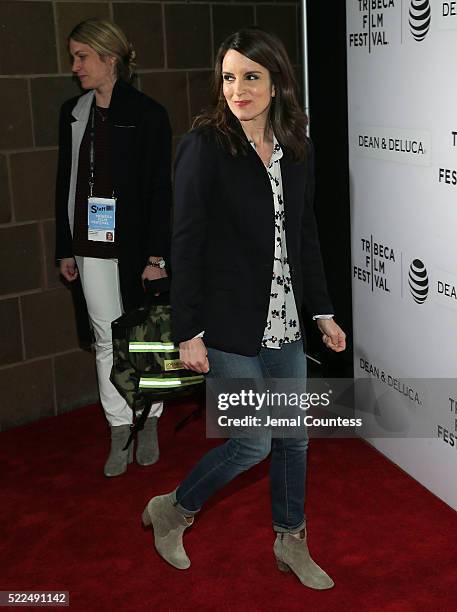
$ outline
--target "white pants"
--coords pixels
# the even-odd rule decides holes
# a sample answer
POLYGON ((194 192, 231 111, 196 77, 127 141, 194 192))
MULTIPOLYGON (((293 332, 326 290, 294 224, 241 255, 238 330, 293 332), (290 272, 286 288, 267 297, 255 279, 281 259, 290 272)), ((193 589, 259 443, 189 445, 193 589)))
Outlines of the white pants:
MULTIPOLYGON (((101 402, 108 422, 112 426, 131 424, 132 420, 132 410, 110 381, 110 375, 113 363, 113 352, 111 326, 111 322, 123 314, 122 301, 120 291, 119 277, 117 260, 75 256, 87 305, 88 313, 95 337, 96 364, 101 402)), ((163 409, 163 402, 153 403, 149 417, 160 416, 163 409)))

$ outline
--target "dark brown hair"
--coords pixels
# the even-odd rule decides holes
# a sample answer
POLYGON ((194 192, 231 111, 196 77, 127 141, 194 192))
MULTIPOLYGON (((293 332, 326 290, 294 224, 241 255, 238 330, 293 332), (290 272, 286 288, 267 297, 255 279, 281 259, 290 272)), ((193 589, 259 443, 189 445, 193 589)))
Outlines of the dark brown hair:
POLYGON ((270 122, 274 133, 279 142, 285 147, 296 161, 302 161, 306 158, 307 145, 306 132, 307 118, 298 102, 298 87, 293 68, 283 44, 277 37, 265 31, 254 27, 237 31, 226 38, 219 48, 216 56, 213 80, 213 104, 194 119, 193 127, 210 127, 215 128, 218 142, 233 155, 246 154, 249 144, 236 117, 230 110, 223 94, 222 62, 227 52, 232 49, 237 51, 251 60, 261 65, 268 70, 275 89, 275 95, 272 99, 269 115, 270 122))

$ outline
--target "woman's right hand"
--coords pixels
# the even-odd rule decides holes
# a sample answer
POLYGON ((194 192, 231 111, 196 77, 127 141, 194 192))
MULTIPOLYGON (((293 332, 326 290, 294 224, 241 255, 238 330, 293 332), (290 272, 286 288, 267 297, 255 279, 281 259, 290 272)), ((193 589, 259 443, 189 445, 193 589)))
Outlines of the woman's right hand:
POLYGON ((69 258, 64 258, 60 260, 60 273, 67 281, 71 282, 77 279, 78 275, 78 272, 76 264, 75 258, 71 257, 69 258))
POLYGON ((189 369, 199 373, 207 373, 209 370, 209 364, 207 356, 207 350, 202 338, 194 338, 190 340, 179 343, 180 353, 180 359, 183 364, 185 369, 189 369))

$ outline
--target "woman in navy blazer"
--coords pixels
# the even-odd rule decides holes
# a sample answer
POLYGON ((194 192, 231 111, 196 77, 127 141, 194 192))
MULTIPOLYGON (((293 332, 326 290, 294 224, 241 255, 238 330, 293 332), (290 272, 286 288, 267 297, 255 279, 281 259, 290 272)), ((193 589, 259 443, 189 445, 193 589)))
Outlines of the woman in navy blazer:
MULTIPOLYGON (((206 346, 228 352, 249 356, 258 355, 261 346, 270 299, 274 250, 275 209, 272 205, 272 187, 262 159, 251 145, 245 155, 233 156, 220 146, 210 129, 203 127, 191 131, 180 143, 176 159, 174 228, 172 246, 173 277, 172 288, 173 327, 175 341, 181 344, 204 330, 204 342, 206 346)), ((286 215, 287 254, 295 299, 312 316, 321 313, 333 313, 333 307, 328 296, 313 208, 313 153, 311 141, 307 140, 307 160, 298 164, 285 149, 280 162, 286 215)), ((304 329, 302 310, 298 308, 300 327, 304 329)))
MULTIPOLYGON (((304 329, 308 318, 315 317, 326 346, 338 352, 345 348, 345 335, 333 319, 333 311, 327 291, 313 209, 313 150, 306 136, 306 118, 299 106, 293 70, 281 41, 267 33, 252 27, 229 36, 220 47, 215 64, 215 97, 213 106, 196 120, 195 129, 182 140, 176 158, 174 231, 172 241, 172 319, 174 338, 180 347, 180 357, 186 368, 218 378, 291 378, 305 381, 304 329)), ((273 550, 280 570, 292 569, 304 585, 317 589, 329 589, 334 582, 310 557, 306 542, 304 504, 307 440, 306 432, 296 438, 273 437, 267 428, 252 437, 233 438, 206 454, 173 493, 152 498, 143 512, 143 523, 154 528, 156 550, 168 563, 182 570, 191 566, 182 543, 182 535, 206 500, 233 478, 271 454, 270 478, 273 528, 277 535, 273 550)))

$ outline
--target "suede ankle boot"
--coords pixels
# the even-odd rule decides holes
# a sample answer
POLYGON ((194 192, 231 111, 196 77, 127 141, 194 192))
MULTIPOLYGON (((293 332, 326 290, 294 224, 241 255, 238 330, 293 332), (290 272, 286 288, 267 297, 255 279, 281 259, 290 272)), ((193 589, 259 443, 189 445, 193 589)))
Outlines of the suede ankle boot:
POLYGON ((274 552, 279 569, 284 572, 293 571, 299 579, 301 583, 310 588, 321 590, 328 589, 334 586, 333 580, 312 560, 307 546, 306 529, 303 529, 300 533, 300 538, 295 537, 291 534, 287 533, 278 533, 274 545, 274 552))
POLYGON ((151 417, 146 419, 143 429, 137 433, 136 461, 139 465, 148 466, 157 462, 159 458, 159 449, 157 431, 157 427, 158 417, 151 417))
POLYGON ((182 540, 184 530, 192 524, 193 520, 189 523, 185 516, 177 510, 171 502, 169 494, 165 495, 153 497, 148 503, 142 515, 142 520, 145 527, 152 526, 154 533, 154 539, 156 550, 162 558, 177 569, 186 569, 190 567, 190 561, 184 549, 182 540))
POLYGON ((133 441, 125 452, 123 449, 126 443, 130 434, 130 425, 122 425, 120 426, 111 426, 111 446, 109 455, 104 467, 104 472, 105 476, 110 477, 118 476, 126 472, 128 463, 131 463, 133 459, 133 441))

